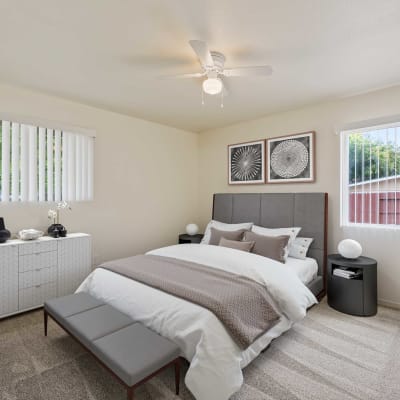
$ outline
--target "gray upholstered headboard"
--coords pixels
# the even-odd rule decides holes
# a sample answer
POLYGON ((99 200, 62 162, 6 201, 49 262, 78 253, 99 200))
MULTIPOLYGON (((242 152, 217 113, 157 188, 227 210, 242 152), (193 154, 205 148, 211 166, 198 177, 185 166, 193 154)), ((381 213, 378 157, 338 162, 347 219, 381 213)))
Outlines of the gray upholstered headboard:
POLYGON ((308 256, 316 259, 319 266, 319 275, 321 275, 325 285, 327 242, 327 193, 248 193, 228 194, 222 193, 220 194, 214 194, 213 209, 213 213, 212 218, 221 222, 230 223, 252 222, 257 225, 270 228, 287 227, 303 227, 298 236, 307 237, 312 237, 314 240, 309 251, 308 256))

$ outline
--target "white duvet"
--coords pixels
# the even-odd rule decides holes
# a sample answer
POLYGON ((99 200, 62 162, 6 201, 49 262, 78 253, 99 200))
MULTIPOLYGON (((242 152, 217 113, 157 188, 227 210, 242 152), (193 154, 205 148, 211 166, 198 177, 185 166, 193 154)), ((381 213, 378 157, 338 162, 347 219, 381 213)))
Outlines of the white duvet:
POLYGON ((185 244, 167 247, 151 251, 147 254, 170 257, 195 262, 246 276, 266 286, 272 299, 272 304, 281 317, 279 323, 258 339, 244 352, 237 346, 222 324, 213 313, 195 304, 168 294, 107 270, 99 268, 92 272, 77 290, 88 292, 94 296, 110 304, 163 336, 172 340, 181 348, 182 354, 191 363, 184 382, 197 400, 226 400, 241 387, 243 380, 242 369, 249 363, 274 339, 290 328, 293 323, 302 319, 306 313, 306 309, 317 302, 316 298, 294 273, 276 261, 250 253, 223 247, 198 244, 185 244))

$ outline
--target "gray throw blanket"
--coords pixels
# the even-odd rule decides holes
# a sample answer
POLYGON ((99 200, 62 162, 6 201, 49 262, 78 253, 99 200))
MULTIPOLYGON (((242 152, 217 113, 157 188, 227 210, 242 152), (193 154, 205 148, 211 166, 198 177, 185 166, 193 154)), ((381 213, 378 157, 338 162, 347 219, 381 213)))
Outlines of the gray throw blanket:
POLYGON ((201 306, 213 312, 222 323, 240 348, 245 349, 278 321, 279 317, 270 304, 266 287, 249 278, 206 266, 173 258, 149 255, 141 255, 104 263, 98 267, 111 271, 201 306))

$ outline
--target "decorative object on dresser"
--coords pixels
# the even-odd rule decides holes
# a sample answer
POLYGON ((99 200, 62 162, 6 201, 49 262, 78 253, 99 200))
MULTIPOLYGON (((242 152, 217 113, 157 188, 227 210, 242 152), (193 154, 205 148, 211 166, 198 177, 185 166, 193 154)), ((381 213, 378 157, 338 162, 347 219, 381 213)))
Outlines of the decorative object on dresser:
POLYGON ((232 185, 237 184, 261 184, 265 183, 265 140, 261 140, 257 141, 230 145, 228 147, 228 183, 232 185))
POLYGON ((284 183, 311 182, 315 182, 315 159, 314 152, 315 132, 311 131, 303 133, 267 139, 267 183, 284 183))
POLYGON ((377 310, 377 261, 371 258, 361 256, 356 259, 351 260, 343 257, 339 254, 333 254, 328 256, 328 272, 327 276, 328 294, 328 304, 333 308, 337 310, 348 314, 360 316, 372 316, 376 314, 377 310))
POLYGON ((356 241, 351 239, 343 239, 338 245, 338 251, 340 255, 344 258, 351 259, 356 259, 361 256, 362 252, 362 247, 359 242, 356 241))
POLYGON ((0 217, 0 243, 5 243, 11 236, 11 235, 10 231, 5 228, 4 218, 2 217, 0 217))
POLYGON ((204 235, 202 234, 188 235, 190 234, 180 234, 179 237, 179 244, 196 243, 200 243, 204 235))
POLYGON ((54 239, 49 237, 42 237, 35 241, 12 240, 0 246, 0 318, 39 307, 47 300, 55 297, 73 293, 87 276, 91 272, 92 264, 91 236, 83 233, 76 233, 63 238, 54 239))
POLYGON ((26 230, 21 230, 18 235, 21 240, 27 241, 31 240, 35 240, 43 236, 44 232, 34 229, 24 229, 26 230))
POLYGON ((196 235, 198 233, 199 229, 198 225, 194 224, 195 223, 191 223, 187 225, 185 229, 187 234, 193 236, 191 235, 196 235))
POLYGON ((58 203, 57 204, 55 209, 50 209, 48 212, 48 219, 52 219, 53 223, 48 229, 48 235, 54 238, 63 237, 67 236, 67 231, 65 227, 59 222, 60 211, 66 209, 71 210, 71 208, 67 202, 63 201, 58 203))

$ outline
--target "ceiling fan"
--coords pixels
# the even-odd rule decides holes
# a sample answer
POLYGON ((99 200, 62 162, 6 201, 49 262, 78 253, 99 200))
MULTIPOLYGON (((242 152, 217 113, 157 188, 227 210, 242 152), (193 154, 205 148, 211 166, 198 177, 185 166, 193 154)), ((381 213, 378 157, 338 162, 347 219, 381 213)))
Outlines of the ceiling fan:
POLYGON ((224 68, 225 57, 222 53, 215 51, 210 51, 207 45, 207 43, 201 40, 190 40, 189 43, 196 54, 200 62, 202 68, 202 72, 168 76, 168 78, 200 78, 205 77, 202 84, 203 91, 207 94, 214 95, 221 93, 225 89, 222 79, 224 77, 230 78, 231 77, 258 76, 268 76, 272 74, 272 68, 269 66, 255 66, 232 68, 224 68))

